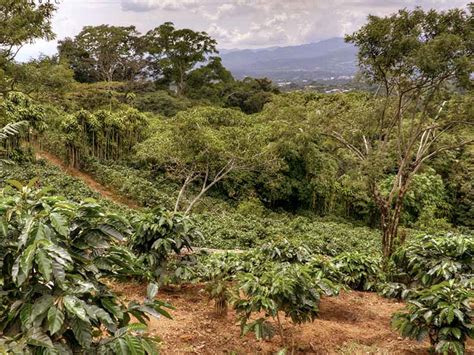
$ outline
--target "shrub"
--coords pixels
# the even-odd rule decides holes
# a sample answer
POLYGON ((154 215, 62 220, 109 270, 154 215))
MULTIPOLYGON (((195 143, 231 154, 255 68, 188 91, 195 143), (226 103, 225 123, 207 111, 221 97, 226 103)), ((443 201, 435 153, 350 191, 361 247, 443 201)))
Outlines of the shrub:
POLYGON ((432 346, 436 352, 447 354, 450 353, 463 354, 465 349, 465 342, 468 337, 473 338, 474 334, 473 312, 470 305, 474 293, 458 284, 453 280, 449 280, 441 283, 415 293, 411 300, 409 300, 405 312, 399 312, 393 315, 392 326, 400 332, 403 337, 407 337, 421 341, 428 335, 432 346))
POLYGON ((396 282, 387 282, 379 285, 377 292, 384 297, 390 298, 403 299, 409 298, 412 292, 411 291, 405 284, 396 282))
POLYGON ((6 189, 0 192, 0 262, 2 269, 0 306, 0 352, 27 353, 124 353, 128 352, 155 353, 154 339, 144 336, 148 314, 169 316, 165 309, 169 305, 154 299, 158 290, 156 285, 149 285, 147 298, 143 304, 133 301, 127 304, 115 296, 101 278, 115 275, 107 269, 102 269, 97 260, 105 255, 109 249, 127 234, 128 222, 120 216, 108 213, 91 199, 77 204, 55 196, 48 196, 46 190, 34 190, 32 180, 26 187, 13 180, 16 190, 6 189), (132 317, 139 322, 132 324, 132 317))
POLYGON ((254 215, 255 216, 262 217, 265 213, 265 208, 263 204, 258 198, 252 197, 248 199, 239 203, 237 207, 237 212, 243 215, 244 216, 250 216, 254 215))
POLYGON ((364 227, 356 227, 350 224, 323 221, 299 216, 295 218, 291 215, 271 213, 263 217, 252 215, 244 215, 233 213, 214 214, 205 213, 195 216, 196 222, 205 237, 205 247, 224 249, 247 248, 258 247, 271 241, 278 237, 282 237, 295 244, 304 244, 313 253, 334 256, 348 250, 378 255, 381 249, 379 231, 364 227))
POLYGON ((331 259, 322 255, 316 255, 311 258, 308 264, 307 264, 310 270, 312 277, 316 279, 325 278, 336 284, 338 284, 342 282, 343 275, 331 259))
POLYGON ((189 217, 159 208, 157 208, 149 212, 141 214, 136 217, 133 222, 136 227, 136 229, 130 241, 130 247, 141 256, 143 257, 147 265, 152 269, 156 276, 161 275, 164 270, 165 264, 170 253, 180 254, 183 249, 192 250, 192 245, 195 240, 202 237, 201 233, 197 230, 189 217))
POLYGON ((453 279, 462 281, 473 277, 474 271, 474 236, 455 234, 447 234, 438 236, 430 235, 414 238, 398 249, 392 258, 398 273, 405 279, 406 283, 411 283, 415 286, 430 286, 445 281, 453 279))
POLYGON ((264 271, 259 275, 244 273, 238 275, 238 287, 234 294, 235 299, 233 305, 240 318, 242 335, 251 331, 255 332, 257 338, 270 338, 273 334, 273 329, 267 321, 268 317, 277 322, 278 328, 281 338, 285 341, 280 315, 281 312, 295 324, 313 321, 319 313, 319 305, 321 294, 332 294, 338 291, 329 280, 322 278, 316 279, 312 277, 309 268, 303 265, 282 263, 284 264, 273 264, 272 268, 264 271), (250 322, 251 315, 263 312, 264 316, 250 322))
POLYGON ((163 206, 167 208, 172 208, 174 204, 174 200, 173 196, 177 193, 178 187, 168 181, 164 181, 164 177, 151 179, 149 172, 111 163, 105 164, 89 158, 84 167, 86 171, 90 173, 101 183, 117 191, 120 195, 130 199, 140 205, 146 207, 163 206))
POLYGON ((262 245, 258 250, 265 257, 271 260, 281 262, 297 262, 301 263, 306 262, 310 260, 311 252, 304 244, 295 242, 291 242, 286 239, 282 239, 274 241, 262 245))
POLYGON ((380 266, 382 261, 379 258, 371 257, 358 252, 354 252, 350 253, 346 252, 339 255, 333 259, 336 268, 342 275, 341 282, 355 290, 362 290, 367 291, 374 290, 380 280, 382 273, 380 266))

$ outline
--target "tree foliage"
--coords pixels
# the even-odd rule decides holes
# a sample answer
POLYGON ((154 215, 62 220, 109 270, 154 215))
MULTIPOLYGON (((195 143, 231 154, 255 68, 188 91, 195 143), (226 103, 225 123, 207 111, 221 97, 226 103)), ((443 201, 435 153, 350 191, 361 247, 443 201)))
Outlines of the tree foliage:
POLYGON ((148 32, 143 38, 145 49, 149 56, 149 60, 152 64, 153 75, 158 78, 163 78, 165 82, 174 82, 177 87, 177 94, 182 95, 185 91, 188 72, 192 70, 195 65, 206 60, 207 56, 217 52, 216 47, 217 42, 211 38, 204 32, 198 32, 188 29, 176 29, 172 22, 167 22, 148 32))
MULTIPOLYGON (((438 12, 433 10, 426 12, 418 8, 412 11, 401 10, 396 14, 385 17, 370 16, 367 24, 346 39, 358 46, 360 66, 364 74, 379 85, 376 98, 353 107, 346 119, 335 121, 324 120, 328 134, 352 152, 361 162, 368 177, 368 185, 374 200, 380 211, 384 254, 387 258, 393 252, 404 199, 414 177, 427 162, 437 155, 472 142, 472 137, 466 136, 466 125, 472 124, 472 117, 452 114, 454 100, 451 86, 470 86, 469 76, 472 71, 472 42, 469 37, 472 32, 472 14, 460 9, 438 12), (388 172, 395 172, 390 192, 386 195, 381 193, 378 182, 388 172)), ((339 116, 341 107, 336 107, 339 116)))
POLYGON ((176 200, 175 211, 180 210, 180 205, 189 185, 194 182, 202 187, 183 210, 188 213, 207 191, 234 171, 251 170, 266 163, 266 159, 271 163, 271 156, 265 156, 269 151, 265 133, 265 127, 254 123, 242 113, 236 110, 211 107, 201 107, 178 113, 172 120, 163 120, 156 128, 156 133, 137 147, 137 159, 161 166, 172 177, 182 182, 182 187, 176 200))
POLYGON ((75 79, 84 82, 105 81, 110 82, 115 80, 122 81, 135 79, 139 75, 142 70, 144 65, 142 57, 142 51, 140 43, 139 35, 134 26, 119 26, 102 25, 98 26, 86 26, 82 30, 74 39, 67 38, 59 42, 58 51, 61 59, 67 61, 75 73, 75 79))

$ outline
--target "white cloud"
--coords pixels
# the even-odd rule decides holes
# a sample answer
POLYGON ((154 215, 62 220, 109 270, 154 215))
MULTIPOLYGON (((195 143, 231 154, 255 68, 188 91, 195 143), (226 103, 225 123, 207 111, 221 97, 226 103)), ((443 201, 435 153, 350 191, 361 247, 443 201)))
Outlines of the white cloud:
POLYGON ((172 11, 176 11, 183 10, 200 6, 200 0, 122 0, 121 3, 122 8, 124 11, 145 12, 157 9, 167 10, 172 11))
MULTIPOLYGON (((350 33, 356 30, 365 23, 368 14, 387 15, 401 8, 420 6, 426 9, 432 8, 441 9, 466 6, 466 0, 334 0, 330 1, 316 0, 112 0, 98 1, 94 0, 74 1, 66 0, 60 3, 53 27, 59 39, 77 34, 84 25, 98 25, 104 23, 114 25, 135 25, 139 31, 145 32, 167 21, 174 22, 177 28, 190 28, 194 30, 205 30, 218 41, 220 48, 249 48, 279 45, 290 45, 313 42, 350 33)), ((55 52, 55 43, 40 42, 25 49, 23 58, 42 51, 51 54, 55 52)))

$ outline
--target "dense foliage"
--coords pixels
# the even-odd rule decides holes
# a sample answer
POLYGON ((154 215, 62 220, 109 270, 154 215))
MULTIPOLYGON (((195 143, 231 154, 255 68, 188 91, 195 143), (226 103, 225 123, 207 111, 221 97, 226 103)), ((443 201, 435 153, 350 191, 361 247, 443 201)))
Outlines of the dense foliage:
POLYGON ((412 284, 414 283, 420 286, 431 286, 445 281, 454 280, 458 282, 465 282, 474 276, 474 236, 470 235, 450 234, 437 236, 429 235, 421 236, 412 239, 398 250, 393 256, 393 260, 398 272, 398 277, 403 275, 412 284))
POLYGON ((171 253, 180 254, 183 250, 192 251, 192 246, 196 239, 202 238, 200 233, 189 218, 185 216, 176 214, 162 209, 156 209, 138 216, 134 219, 135 231, 130 240, 130 247, 139 255, 143 257, 147 266, 152 269, 157 277, 164 274, 165 263, 171 253))
POLYGON ((318 307, 321 295, 325 293, 331 295, 336 292, 329 280, 313 278, 308 267, 297 265, 290 265, 283 263, 274 266, 257 275, 245 273, 240 274, 237 278, 239 285, 233 307, 240 316, 242 335, 250 331, 255 332, 257 338, 270 338, 273 332, 265 320, 269 317, 277 321, 280 337, 285 340, 280 317, 280 312, 291 319, 292 323, 298 324, 313 321, 319 313, 318 307), (265 314, 258 319, 250 321, 252 314, 265 314))
POLYGON ((26 187, 15 181, 9 183, 16 189, 5 189, 1 191, 0 209, 1 213, 0 262, 2 268, 0 308, 1 329, 2 335, 0 342, 3 348, 17 353, 58 352, 103 353, 156 352, 154 340, 143 335, 149 315, 161 314, 170 317, 165 308, 170 306, 154 299, 157 291, 156 285, 151 285, 146 300, 142 303, 132 301, 127 304, 116 297, 102 279, 106 276, 114 277, 108 269, 103 269, 97 259, 106 254, 108 249, 126 236, 129 226, 124 218, 114 214, 109 214, 92 200, 76 204, 55 196, 47 196, 47 190, 35 190, 33 180, 26 187), (134 324, 132 317, 139 322, 134 324))
POLYGON ((450 353, 459 354, 464 354, 465 348, 465 342, 468 337, 474 338, 473 327, 474 327, 473 320, 474 313, 471 307, 471 302, 474 295, 471 289, 467 289, 457 284, 454 280, 450 280, 419 291, 408 301, 407 310, 404 312, 399 312, 395 314, 392 322, 394 327, 401 332, 402 336, 420 340, 428 336, 431 344, 436 352, 446 354, 450 353))

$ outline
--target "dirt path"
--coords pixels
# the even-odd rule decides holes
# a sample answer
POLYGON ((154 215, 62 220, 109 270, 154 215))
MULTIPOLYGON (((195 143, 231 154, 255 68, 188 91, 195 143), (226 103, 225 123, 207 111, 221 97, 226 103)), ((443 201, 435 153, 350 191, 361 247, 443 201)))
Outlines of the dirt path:
POLYGON ((36 153, 36 158, 45 160, 54 165, 58 167, 62 170, 69 175, 79 179, 87 185, 94 191, 98 193, 105 198, 117 203, 125 205, 131 208, 138 208, 139 206, 132 201, 121 196, 112 190, 106 187, 98 182, 90 175, 79 170, 75 168, 69 167, 61 160, 55 156, 45 151, 37 150, 36 153))
MULTIPOLYGON (((353 292, 342 292, 338 297, 326 297, 322 299, 320 307, 320 316, 312 323, 294 326, 286 320, 283 322, 289 347, 294 343, 293 354, 340 354, 346 355, 361 354, 428 354, 429 345, 428 341, 420 342, 402 339, 399 334, 391 329, 390 322, 392 314, 403 307, 403 303, 383 298, 374 293, 351 291, 353 292)), ((158 294, 158 298, 172 304, 177 309, 171 312, 174 319, 150 319, 149 331, 163 340, 161 354, 275 354, 285 346, 277 335, 269 341, 257 341, 252 333, 240 338, 240 327, 235 312, 230 309, 226 317, 220 318, 216 317, 213 311, 213 303, 209 301, 202 285, 192 285, 174 289, 165 289, 158 294)), ((138 283, 120 283, 112 287, 126 299, 142 299, 146 293, 146 286, 138 283)), ((474 343, 469 339, 466 354, 474 353, 474 343)), ((286 354, 292 354, 291 350, 286 354)))
MULTIPOLYGON (((344 292, 337 297, 323 298, 320 307, 320 317, 313 322, 296 327, 285 319, 284 326, 288 341, 286 346, 293 346, 293 354, 428 354, 428 345, 426 341, 421 343, 403 339, 390 328, 391 314, 403 307, 402 303, 383 298, 374 293, 356 292, 344 292)), ((160 292, 157 297, 172 304, 177 309, 171 312, 174 319, 151 319, 149 324, 150 332, 164 340, 160 351, 165 354, 273 354, 285 347, 277 335, 270 341, 257 341, 252 334, 240 338, 240 328, 236 314, 230 309, 226 317, 218 318, 213 314, 213 304, 208 299, 202 285, 194 285, 160 292)), ((134 208, 138 206, 98 182, 88 174, 66 166, 60 159, 49 153, 39 150, 36 154, 38 159, 43 159, 60 168, 66 173, 81 180, 93 190, 110 200, 134 208)), ((115 291, 127 299, 143 299, 146 292, 146 285, 135 283, 121 283, 114 286, 115 291)), ((474 342, 469 339, 466 354, 474 354, 474 342)), ((222 250, 207 250, 213 252, 226 252, 222 250)))
MULTIPOLYGON (((124 197, 98 182, 90 175, 75 168, 67 166, 62 160, 50 153, 36 147, 36 159, 42 159, 47 161, 51 164, 57 166, 67 174, 82 181, 92 190, 98 193, 103 197, 117 203, 128 206, 129 208, 136 209, 140 207, 137 204, 131 200, 124 197)), ((210 253, 243 252, 240 250, 230 250, 214 249, 194 247, 194 252, 199 252, 201 249, 210 253)))

